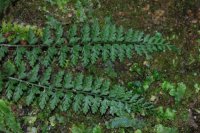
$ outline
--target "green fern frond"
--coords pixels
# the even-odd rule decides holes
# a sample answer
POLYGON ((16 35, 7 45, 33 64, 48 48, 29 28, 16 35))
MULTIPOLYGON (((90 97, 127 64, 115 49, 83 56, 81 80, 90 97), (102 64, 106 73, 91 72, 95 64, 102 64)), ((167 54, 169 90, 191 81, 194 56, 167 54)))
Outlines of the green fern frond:
POLYGON ((29 29, 27 37, 27 40, 30 45, 35 45, 37 43, 38 39, 35 34, 33 30, 31 29, 29 29))
POLYGON ((78 30, 77 26, 75 23, 73 26, 72 24, 72 28, 71 26, 68 33, 69 40, 69 44, 73 45, 78 42, 80 38, 77 36, 78 32, 77 34, 78 30))
POLYGON ((26 56, 29 62, 30 66, 32 66, 33 67, 36 63, 39 57, 39 56, 41 53, 42 52, 40 48, 35 48, 30 51, 26 51, 26 56))
POLYGON ((56 56, 57 50, 55 47, 49 47, 45 54, 44 58, 43 56, 43 61, 42 62, 45 67, 48 67, 53 61, 55 54, 56 56))
POLYGON ((43 33, 42 40, 44 45, 50 46, 53 42, 53 39, 51 37, 51 32, 49 27, 48 26, 44 28, 43 33))
POLYGON ((0 47, 0 61, 4 58, 2 57, 6 57, 5 56, 8 52, 8 48, 6 47, 0 47))
POLYGON ((83 49, 82 50, 82 61, 84 66, 86 66, 90 63, 91 51, 92 46, 90 45, 84 45, 83 49))
POLYGON ((49 67, 43 72, 45 73, 41 76, 40 81, 40 83, 43 85, 49 85, 49 81, 51 76, 52 70, 52 69, 53 68, 49 67))
POLYGON ((34 66, 32 70, 28 73, 28 76, 29 82, 34 82, 38 81, 39 77, 38 79, 39 67, 39 65, 35 65, 37 66, 34 66))
POLYGON ((24 53, 25 55, 26 49, 23 47, 17 47, 16 51, 14 53, 15 58, 14 59, 16 65, 19 66, 21 63, 23 59, 24 53))
POLYGON ((68 50, 69 50, 67 46, 64 46, 60 48, 59 52, 58 56, 59 55, 58 61, 61 68, 62 67, 63 69, 63 66, 64 68, 66 63, 68 50))
POLYGON ((76 113, 81 111, 85 114, 89 112, 96 113, 99 109, 102 115, 108 111, 111 115, 122 115, 125 113, 135 112, 139 111, 149 110, 153 107, 151 103, 145 102, 144 98, 140 98, 140 96, 135 94, 130 91, 126 91, 126 88, 119 85, 115 85, 111 86, 109 85, 111 84, 109 80, 105 80, 101 78, 94 78, 91 76, 86 77, 82 74, 78 74, 77 76, 73 76, 69 73, 64 73, 64 71, 59 71, 57 75, 51 74, 52 72, 49 67, 44 73, 41 80, 35 80, 40 78, 38 78, 38 70, 39 70, 38 66, 35 66, 32 71, 30 71, 26 80, 22 80, 17 78, 12 77, 8 77, 8 81, 6 87, 6 92, 8 99, 14 98, 12 99, 17 102, 20 98, 25 96, 27 105, 30 105, 34 100, 39 98, 39 105, 42 110, 48 105, 53 111, 58 105, 61 110, 65 111, 71 107, 76 113), (39 96, 35 94, 40 94, 39 96), (64 105, 69 104, 71 105, 64 105))
POLYGON ((59 59, 55 59, 60 66, 61 67, 65 67, 67 55, 71 56, 69 58, 73 65, 77 65, 79 63, 85 66, 96 63, 98 60, 107 61, 109 60, 113 62, 117 60, 121 62, 126 59, 130 59, 133 55, 135 53, 141 56, 145 56, 149 59, 153 53, 163 51, 169 50, 173 50, 174 46, 169 44, 168 42, 159 35, 152 36, 148 34, 146 35, 142 32, 130 29, 127 31, 121 26, 119 27, 109 22, 100 27, 97 20, 92 23, 88 23, 81 25, 73 24, 68 30, 67 35, 63 34, 64 28, 60 23, 54 25, 54 27, 48 25, 44 28, 42 38, 39 37, 37 38, 32 30, 29 30, 28 35, 28 44, 23 46, 18 44, 20 40, 20 35, 15 37, 13 44, 17 44, 10 46, 4 45, 0 45, 0 58, 1 60, 5 57, 8 52, 8 47, 17 47, 14 53, 16 65, 19 65, 23 59, 25 49, 27 50, 26 55, 29 62, 31 66, 34 66, 38 58, 43 58, 42 64, 47 68, 53 61, 55 55, 59 55, 59 59), (41 52, 46 53, 41 55, 41 52), (41 45, 35 45, 37 44, 43 44, 41 45), (39 49, 42 51, 37 50, 39 49))

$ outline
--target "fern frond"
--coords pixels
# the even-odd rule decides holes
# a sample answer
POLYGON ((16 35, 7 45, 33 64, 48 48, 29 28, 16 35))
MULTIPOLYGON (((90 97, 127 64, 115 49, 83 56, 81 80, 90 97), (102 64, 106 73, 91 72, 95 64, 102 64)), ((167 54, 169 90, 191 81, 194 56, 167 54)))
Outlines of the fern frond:
POLYGON ((124 40, 124 29, 121 25, 116 32, 117 32, 116 39, 117 42, 123 42, 124 40))
POLYGON ((42 64, 46 67, 48 67, 51 63, 54 58, 55 54, 56 56, 57 50, 55 47, 49 47, 48 50, 47 50, 42 62, 42 64))
POLYGON ((102 58, 105 63, 109 58, 109 56, 110 50, 109 52, 110 48, 110 45, 106 44, 102 49, 102 58))
POLYGON ((135 118, 121 117, 117 117, 115 118, 110 120, 106 122, 107 129, 108 128, 118 128, 133 127, 135 129, 140 129, 144 127, 145 125, 145 123, 141 120, 135 118))
POLYGON ((71 73, 67 73, 64 77, 64 81, 63 84, 64 88, 69 89, 74 87, 74 81, 72 81, 72 74, 71 73))
POLYGON ((97 45, 99 44, 95 45, 91 48, 91 63, 94 64, 97 60, 99 58, 101 49, 101 45, 97 45))
POLYGON ((55 36, 56 36, 55 40, 55 44, 58 45, 64 44, 64 40, 65 41, 63 37, 63 28, 61 24, 58 24, 56 27, 55 36))
POLYGON ((51 96, 50 100, 51 98, 50 103, 50 109, 54 110, 57 105, 58 107, 58 105, 60 101, 61 103, 60 98, 63 97, 63 93, 58 91, 58 92, 54 93, 53 92, 51 96))
POLYGON ((78 75, 75 79, 74 84, 74 88, 78 89, 76 90, 81 90, 82 88, 84 75, 81 73, 82 74, 78 74, 78 75))
POLYGON ((26 64, 24 62, 20 62, 22 63, 18 66, 17 73, 19 79, 24 79, 26 76, 26 72, 25 74, 26 68, 26 64))
POLYGON ((28 92, 28 96, 26 97, 26 101, 25 99, 27 105, 30 105, 34 100, 36 96, 35 95, 40 93, 38 92, 40 92, 38 87, 34 86, 32 86, 32 87, 28 92))
POLYGON ((40 92, 39 103, 40 108, 43 109, 44 109, 49 99, 49 97, 48 92, 44 91, 42 92, 40 92))
POLYGON ((8 52, 8 48, 4 47, 0 47, 0 61, 3 59, 8 52))
POLYGON ((7 39, 3 36, 4 35, 0 33, 0 44, 5 42, 6 40, 7 39))
POLYGON ((33 30, 31 29, 29 29, 27 37, 27 40, 30 45, 35 45, 37 43, 38 39, 35 34, 33 30))
MULTIPOLYGON (((72 63, 72 65, 77 65, 79 62, 85 66, 87 65, 96 63, 100 59, 105 62, 109 60, 113 62, 119 59, 120 63, 121 62, 126 59, 130 59, 133 55, 135 53, 141 56, 145 55, 149 59, 153 53, 163 51, 169 50, 173 50, 174 46, 169 44, 168 42, 159 35, 152 36, 148 34, 146 35, 142 32, 129 29, 126 33, 122 26, 118 27, 108 21, 101 29, 97 20, 92 23, 87 23, 79 26, 76 24, 73 25, 68 29, 67 36, 63 34, 63 26, 59 23, 54 24, 53 30, 48 24, 44 29, 43 33, 42 38, 37 38, 37 42, 34 33, 32 30, 29 30, 28 36, 28 45, 22 45, 21 44, 19 48, 17 43, 21 40, 18 37, 14 38, 13 44, 17 45, 8 45, 11 47, 18 47, 15 51, 16 64, 19 65, 20 61, 23 57, 24 53, 19 49, 24 49, 28 47, 33 47, 32 50, 27 49, 27 58, 31 66, 34 66, 37 60, 35 59, 44 51, 46 56, 42 56, 43 60, 41 63, 46 67, 50 65, 54 60, 53 60, 58 50, 59 59, 55 61, 59 63, 60 67, 64 67, 66 65, 66 61, 67 55, 70 55, 70 60, 72 63), (42 48, 41 52, 37 52, 40 48, 36 49, 36 47, 42 47, 42 48), (39 42, 43 45, 31 45, 39 42)), ((8 49, 3 47, 8 47, 9 46, 5 44, 0 46, 0 59, 5 58, 8 49)))
MULTIPOLYGON (((122 115, 125 113, 135 112, 139 111, 140 112, 145 110, 149 110, 153 107, 151 103, 145 102, 145 98, 140 98, 140 96, 134 94, 130 91, 126 91, 126 88, 119 85, 110 86, 110 81, 99 78, 94 78, 91 76, 86 77, 81 74, 74 77, 70 73, 66 74, 62 71, 59 71, 57 75, 51 75, 53 80, 49 81, 50 70, 48 69, 44 72, 43 80, 37 81, 32 78, 36 76, 31 76, 27 77, 27 81, 15 78, 9 77, 8 85, 6 83, 6 90, 8 99, 12 98, 17 102, 28 91, 28 96, 26 96, 26 102, 29 106, 38 95, 35 94, 39 94, 39 105, 42 110, 48 105, 53 111, 58 105, 61 110, 65 111, 71 107, 76 113, 81 111, 86 114, 91 111, 95 114, 99 109, 102 115, 108 111, 112 115, 122 115), (44 81, 47 82, 45 86, 44 81)), ((29 73, 35 72, 37 76, 37 70, 38 70, 37 66, 29 73)))
POLYGON ((73 101, 72 107, 74 111, 75 112, 79 112, 81 109, 82 108, 81 105, 84 98, 84 95, 82 94, 77 94, 74 98, 74 103, 73 101))
POLYGON ((26 51, 26 56, 29 62, 30 66, 34 66, 37 61, 39 57, 39 54, 41 54, 41 49, 39 48, 34 48, 30 51, 26 51))
POLYGON ((102 39, 104 43, 105 42, 109 41, 110 33, 110 25, 109 24, 105 24, 102 30, 101 35, 101 41, 102 39))
POLYGON ((83 103, 83 112, 84 114, 88 113, 92 104, 92 101, 96 100, 92 98, 94 97, 90 96, 86 96, 85 98, 84 96, 83 103))
POLYGON ((111 61, 115 62, 114 61, 116 60, 117 56, 118 52, 117 54, 118 50, 117 52, 118 46, 117 44, 113 44, 115 45, 110 45, 110 57, 111 61))
POLYGON ((69 50, 67 46, 62 46, 64 47, 60 48, 59 52, 59 56, 58 60, 60 67, 64 68, 62 67, 64 67, 66 63, 68 50, 69 50))
POLYGON ((89 76, 85 78, 83 85, 84 91, 90 91, 94 88, 92 87, 93 81, 93 77, 91 76, 89 76))
POLYGON ((51 32, 49 27, 48 26, 44 28, 43 33, 42 40, 44 45, 50 46, 53 42, 53 39, 51 39, 51 32))
POLYGON ((32 70, 29 72, 28 76, 29 82, 34 82, 38 81, 39 77, 38 79, 39 65, 35 65, 37 66, 34 66, 32 70))
POLYGON ((100 41, 100 28, 99 24, 97 20, 95 20, 92 25, 91 36, 93 42, 95 42, 95 43, 100 41))
POLYGON ((15 88, 15 84, 16 82, 12 80, 9 80, 6 84, 6 97, 10 100, 11 99, 13 95, 13 91, 15 88))
POLYGON ((72 24, 72 28, 71 26, 68 33, 69 39, 69 43, 73 45, 79 41, 81 39, 77 36, 78 28, 77 30, 77 26, 75 23, 73 26, 72 24))
POLYGON ((70 106, 71 106, 72 102, 73 93, 71 92, 68 93, 64 96, 62 101, 64 102, 60 105, 60 109, 63 111, 65 111, 69 110, 70 106))
POLYGON ((4 86, 3 77, 2 73, 0 71, 0 92, 2 92, 4 86))
POLYGON ((89 43, 91 39, 90 36, 90 28, 88 24, 85 24, 82 29, 82 36, 83 34, 82 39, 83 44, 89 43))
MULTIPOLYGON (((127 51, 125 51, 127 47, 125 46, 127 45, 121 44, 123 45, 118 45, 117 50, 118 52, 118 56, 121 63, 125 58, 126 56, 126 54, 125 52, 127 51)), ((131 56, 131 55, 130 54, 130 56, 131 56)))
POLYGON ((75 45, 72 49, 71 52, 71 60, 73 65, 76 65, 78 62, 80 56, 78 55, 80 55, 81 47, 79 45, 75 45))
POLYGON ((16 71, 16 67, 11 60, 6 61, 3 65, 3 72, 2 70, 3 74, 5 74, 6 76, 10 76, 13 75, 16 71))
POLYGON ((91 45, 84 45, 84 46, 82 50, 82 61, 84 66, 88 65, 90 61, 91 53, 91 45))
POLYGON ((110 34, 109 38, 109 42, 116 42, 116 34, 117 30, 115 25, 111 25, 110 28, 110 33, 108 34, 110 34))
POLYGON ((19 83, 16 87, 15 91, 13 95, 13 100, 16 102, 22 97, 23 93, 23 91, 24 93, 27 88, 27 87, 28 86, 23 83, 19 83))
POLYGON ((51 66, 50 68, 49 66, 45 71, 43 75, 40 79, 40 83, 43 85, 49 85, 49 81, 51 76, 52 70, 51 66))
POLYGON ((23 57, 26 51, 27 50, 23 47, 17 47, 16 51, 14 52, 15 58, 14 60, 16 65, 19 66, 20 65, 22 60, 23 60, 23 57))
POLYGON ((54 78, 52 85, 56 87, 61 87, 62 85, 62 83, 61 83, 63 79, 64 73, 64 71, 59 71, 58 73, 54 78))

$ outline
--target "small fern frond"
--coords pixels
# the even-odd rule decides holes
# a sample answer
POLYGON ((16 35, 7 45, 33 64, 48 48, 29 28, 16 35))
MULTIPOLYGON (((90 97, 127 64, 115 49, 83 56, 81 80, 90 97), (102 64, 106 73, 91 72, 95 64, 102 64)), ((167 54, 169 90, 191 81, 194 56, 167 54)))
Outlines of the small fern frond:
POLYGON ((8 51, 8 48, 6 47, 0 47, 0 61, 4 58, 8 51))
POLYGON ((27 40, 30 45, 35 45, 37 43, 38 39, 35 34, 33 30, 31 29, 29 29, 27 37, 27 40))
POLYGON ((40 48, 35 48, 30 51, 26 51, 26 56, 29 62, 30 66, 32 66, 33 67, 36 63, 39 57, 39 56, 41 53, 42 52, 40 48))
POLYGON ((23 59, 24 53, 25 55, 26 49, 23 47, 18 47, 14 53, 15 57, 14 61, 15 59, 15 63, 18 67, 20 65, 23 59))
POLYGON ((49 27, 48 26, 44 28, 43 33, 42 40, 44 45, 50 46, 53 42, 53 40, 51 38, 51 32, 49 27))
POLYGON ((64 68, 66 63, 68 50, 69 50, 67 46, 64 46, 60 48, 59 52, 58 56, 59 55, 58 61, 61 68, 62 67, 63 69, 63 66, 64 68))
POLYGON ((53 61, 54 57, 56 54, 57 53, 57 49, 54 47, 49 47, 45 54, 45 56, 43 58, 42 64, 46 67, 48 67, 53 61))

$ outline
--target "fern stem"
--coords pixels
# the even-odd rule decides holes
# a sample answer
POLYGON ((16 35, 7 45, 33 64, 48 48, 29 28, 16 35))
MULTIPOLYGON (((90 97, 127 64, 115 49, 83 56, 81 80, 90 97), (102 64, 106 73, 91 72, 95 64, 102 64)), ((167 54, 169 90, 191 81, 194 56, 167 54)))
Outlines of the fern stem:
MULTIPOLYGON (((143 41, 139 42, 91 42, 93 43, 90 42, 86 43, 92 46, 97 45, 95 44, 99 44, 103 46, 103 45, 107 44, 114 45, 112 44, 117 44, 121 45, 119 44, 134 45, 141 45, 145 44, 141 42, 143 41)), ((28 45, 30 44, 24 45, 20 45, 22 44, 18 45, 4 44, 0 44, 0 48, 1 46, 4 47, 50 47, 52 46, 42 45, 28 45)), ((80 42, 76 44, 84 45, 84 43, 80 42)), ((69 46, 67 47, 74 47, 72 45, 66 44, 67 45, 69 46)), ((57 47, 59 47, 58 45, 57 47)))
POLYGON ((39 47, 43 45, 18 45, 4 44, 0 44, 0 47, 39 47))
POLYGON ((11 77, 7 77, 11 80, 13 80, 24 83, 34 86, 36 86, 42 88, 48 88, 45 86, 40 85, 32 83, 31 83, 27 81, 22 80, 17 78, 11 77))

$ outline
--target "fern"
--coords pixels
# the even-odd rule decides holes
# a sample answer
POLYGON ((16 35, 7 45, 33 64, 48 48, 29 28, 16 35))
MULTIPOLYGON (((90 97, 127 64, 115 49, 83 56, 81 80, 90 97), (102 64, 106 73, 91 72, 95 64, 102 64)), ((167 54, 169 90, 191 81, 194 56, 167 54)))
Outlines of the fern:
POLYGON ((22 133, 22 130, 19 123, 16 120, 13 113, 12 113, 11 109, 8 105, 8 103, 2 100, 0 100, 0 131, 3 132, 10 133, 8 132, 22 133))
POLYGON ((38 59, 40 54, 41 54, 41 49, 39 48, 35 48, 31 51, 27 51, 26 54, 26 56, 29 62, 30 66, 34 66, 36 63, 38 59))
POLYGON ((18 47, 15 52, 14 54, 15 56, 15 60, 14 58, 15 62, 15 63, 18 67, 20 65, 26 50, 24 47, 18 47))
POLYGON ((27 86, 25 84, 21 83, 20 83, 16 86, 15 91, 13 95, 13 100, 16 102, 22 97, 23 93, 27 88, 27 86))
POLYGON ((38 75, 39 69, 39 65, 36 65, 28 74, 29 82, 34 82, 38 81, 38 75))
POLYGON ((63 44, 65 40, 64 41, 63 34, 63 28, 61 24, 57 24, 56 26, 56 30, 55 35, 56 36, 55 40, 55 44, 59 45, 63 44))
POLYGON ((49 67, 45 70, 44 74, 40 77, 40 83, 44 85, 49 85, 49 80, 51 76, 52 71, 51 67, 49 67))
POLYGON ((39 107, 42 109, 44 109, 46 105, 48 100, 49 100, 48 92, 44 91, 42 92, 40 92, 39 103, 39 107))
POLYGON ((33 45, 37 43, 38 39, 35 34, 33 30, 31 29, 29 29, 28 33, 27 37, 28 35, 27 39, 29 44, 32 45, 33 45))
POLYGON ((43 62, 42 62, 45 67, 48 67, 51 63, 54 58, 55 54, 56 56, 57 49, 54 47, 49 47, 45 54, 45 56, 43 58, 43 62))
POLYGON ((8 48, 4 47, 0 47, 0 62, 3 58, 3 56, 4 58, 7 53, 8 51, 8 48))
POLYGON ((110 119, 112 120, 106 122, 107 129, 108 128, 118 128, 129 127, 133 127, 135 129, 140 129, 144 127, 145 125, 146 124, 142 121, 135 118, 130 119, 132 118, 122 117, 117 117, 113 119, 110 119))
MULTIPOLYGON (((43 58, 43 62, 42 62, 45 67, 47 67, 55 60, 53 60, 55 56, 59 56, 60 59, 56 60, 61 68, 65 66, 68 55, 70 56, 70 60, 73 65, 77 65, 79 62, 85 66, 96 63, 98 60, 107 61, 109 60, 113 62, 117 60, 121 62, 128 58, 128 59, 132 58, 133 54, 136 53, 141 56, 145 55, 149 59, 153 53, 156 52, 168 50, 173 50, 174 46, 169 44, 168 42, 159 35, 151 36, 148 34, 146 35, 142 32, 137 31, 130 29, 127 32, 121 25, 119 28, 115 25, 107 22, 102 28, 99 26, 98 21, 94 21, 92 24, 88 23, 82 25, 84 26, 79 26, 75 24, 70 27, 66 35, 62 32, 64 31, 63 27, 59 22, 53 25, 48 25, 44 28, 42 37, 37 38, 33 30, 29 30, 28 35, 28 45, 18 47, 15 51, 15 58, 16 65, 19 65, 21 60, 23 60, 25 48, 33 47, 31 49, 27 49, 26 55, 29 62, 31 66, 34 66, 38 58, 43 58), (41 52, 38 47, 45 47, 41 52), (43 51, 46 54, 41 54, 43 51), (70 44, 66 44, 67 41, 70 44), (35 45, 39 43, 41 45, 35 45)), ((5 57, 9 50, 6 45, 0 45, 0 58, 1 60, 5 57)), ((18 45, 12 45, 12 47, 18 46, 19 39, 17 35, 12 43, 18 45)))
POLYGON ((73 65, 76 65, 78 62, 80 55, 81 47, 78 45, 77 45, 73 47, 71 51, 71 61, 73 65))
POLYGON ((51 39, 51 34, 50 29, 47 25, 47 27, 45 27, 43 31, 43 35, 42 40, 44 45, 48 45, 49 46, 53 43, 53 39, 51 39))
POLYGON ((82 61, 84 66, 88 65, 90 63, 91 51, 91 45, 84 45, 84 46, 82 50, 82 58, 83 56, 82 61))
POLYGON ((58 61, 60 66, 63 67, 65 66, 67 58, 68 47, 66 46, 62 46, 64 47, 60 48, 59 52, 59 56, 58 60, 60 61, 58 61))
POLYGON ((102 45, 97 45, 99 44, 95 45, 91 48, 91 63, 94 64, 97 60, 100 54, 101 46, 102 45))
MULTIPOLYGON (((144 110, 150 110, 153 106, 142 98, 130 91, 126 91, 126 88, 119 85, 110 86, 110 80, 105 80, 101 78, 95 78, 91 76, 86 77, 82 74, 80 74, 73 76, 69 73, 65 73, 64 71, 59 71, 56 73, 53 72, 50 67, 45 70, 43 75, 38 75, 40 68, 37 64, 31 71, 27 73, 28 76, 24 80, 14 77, 18 77, 18 71, 11 77, 6 78, 8 81, 6 87, 5 85, 6 90, 6 94, 9 99, 13 98, 16 103, 21 97, 26 97, 26 102, 28 106, 35 100, 39 98, 39 105, 42 110, 48 105, 52 110, 58 106, 61 110, 66 111, 71 107, 76 113, 81 111, 86 114, 91 111, 92 113, 96 113, 99 109, 102 115, 108 111, 111 115, 122 115, 125 113, 136 112, 144 110)), ((27 71, 25 69, 25 74, 27 71)))
POLYGON ((77 37, 77 30, 78 32, 77 26, 75 23, 69 30, 68 35, 69 39, 69 43, 73 45, 79 41, 79 37, 77 37))
POLYGON ((38 87, 34 86, 32 86, 32 87, 28 92, 28 94, 25 101, 27 105, 30 105, 34 100, 36 96, 35 95, 40 93, 38 92, 40 92, 38 87))
POLYGON ((13 91, 15 88, 15 84, 16 82, 12 80, 9 80, 6 84, 6 97, 10 100, 11 99, 13 95, 13 91))
POLYGON ((88 24, 85 24, 82 29, 82 36, 83 34, 82 39, 82 43, 87 44, 85 43, 89 43, 91 39, 90 36, 90 28, 88 24))
POLYGON ((16 71, 16 67, 15 66, 12 62, 13 61, 10 60, 6 61, 3 65, 3 71, 4 75, 9 76, 13 75, 16 71))
POLYGON ((103 132, 101 127, 98 125, 97 125, 94 127, 87 127, 83 124, 78 124, 80 125, 73 125, 71 129, 71 133, 102 133, 103 132))
POLYGON ((62 71, 58 72, 58 73, 55 77, 53 81, 52 85, 56 87, 62 87, 62 84, 61 83, 64 75, 64 71, 62 71))

